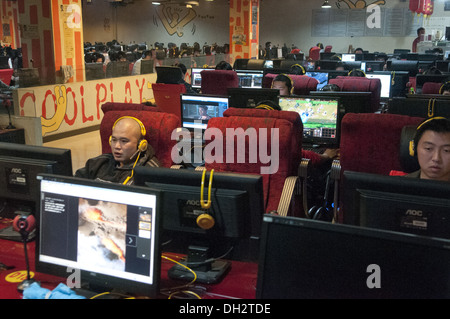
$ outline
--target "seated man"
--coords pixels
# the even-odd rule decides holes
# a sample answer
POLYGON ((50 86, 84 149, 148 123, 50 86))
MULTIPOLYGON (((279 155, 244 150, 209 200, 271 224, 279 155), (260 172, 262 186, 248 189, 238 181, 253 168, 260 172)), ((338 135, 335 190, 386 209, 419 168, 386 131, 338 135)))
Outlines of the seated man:
POLYGON ((415 136, 412 142, 413 149, 411 150, 418 159, 420 170, 407 175, 409 177, 446 181, 450 181, 450 120, 442 117, 436 117, 424 121, 423 123, 418 126, 415 136))
POLYGON ((440 93, 441 95, 450 96, 450 81, 445 83, 441 86, 440 90, 440 93))
POLYGON ((78 169, 74 175, 77 177, 92 179, 129 185, 133 184, 133 170, 135 166, 144 166, 159 167, 160 163, 156 157, 153 149, 144 138, 146 133, 143 123, 136 118, 124 116, 118 119, 114 124, 112 130, 112 134, 110 138, 110 142, 112 153, 104 154, 94 158, 89 159, 86 163, 85 167, 78 169))

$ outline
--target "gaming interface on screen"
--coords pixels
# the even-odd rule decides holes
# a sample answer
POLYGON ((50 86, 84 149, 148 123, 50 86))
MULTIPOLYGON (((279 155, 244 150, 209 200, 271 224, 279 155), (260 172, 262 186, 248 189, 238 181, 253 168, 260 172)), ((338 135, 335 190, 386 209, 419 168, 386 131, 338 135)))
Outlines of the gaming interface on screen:
POLYGON ((326 138, 336 138, 336 128, 338 108, 338 101, 334 100, 320 100, 303 98, 303 99, 290 98, 282 99, 280 97, 280 107, 286 111, 293 111, 299 113, 303 124, 305 136, 310 136, 326 138))

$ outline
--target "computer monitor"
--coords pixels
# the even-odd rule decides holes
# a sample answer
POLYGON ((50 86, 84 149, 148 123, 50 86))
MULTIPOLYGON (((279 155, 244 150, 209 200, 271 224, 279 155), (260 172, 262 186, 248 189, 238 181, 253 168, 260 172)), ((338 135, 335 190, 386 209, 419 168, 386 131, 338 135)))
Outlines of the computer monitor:
POLYGON ((450 271, 450 241, 445 239, 425 237, 383 230, 352 226, 300 218, 265 215, 263 222, 256 289, 256 299, 401 299, 450 298, 450 271))
POLYGON ((0 197, 22 201, 34 201, 39 198, 38 189, 38 184, 35 177, 39 173, 51 173, 70 176, 73 174, 72 169, 71 150, 67 149, 39 146, 11 143, 0 142, 0 165, 3 169, 0 169, 0 188, 1 190, 0 197))
MULTIPOLYGON (((260 235, 262 218, 264 211, 264 194, 261 175, 223 172, 208 172, 204 176, 202 171, 188 170, 177 170, 166 168, 136 167, 135 172, 135 184, 139 186, 147 186, 161 190, 163 194, 162 204, 164 208, 163 231, 165 240, 170 241, 174 249, 188 253, 187 265, 191 267, 197 274, 197 280, 201 282, 212 283, 218 282, 226 273, 230 263, 222 260, 214 261, 210 260, 229 252, 226 259, 239 259, 250 260, 257 257, 258 240, 260 235), (210 208, 205 208, 201 203, 202 198, 206 202, 210 199, 210 208), (204 181, 204 198, 201 197, 201 189, 204 181), (205 227, 204 220, 210 220, 209 226, 205 227)), ((169 270, 169 277, 191 280, 194 275, 179 265, 169 270)), ((169 245, 163 249, 169 251, 173 248, 169 245)))
POLYGON ((141 60, 141 74, 147 74, 154 73, 154 60, 141 60))
MULTIPOLYGON (((0 211, 0 217, 7 218, 13 218, 18 214, 37 214, 38 210, 39 196, 39 184, 35 177, 41 173, 48 173, 72 176, 72 167, 71 150, 67 149, 46 147, 21 144, 0 142, 0 200, 4 205, 0 211)), ((21 240, 17 232, 13 232, 12 227, 0 230, 0 238, 5 238, 15 240, 21 240)))
POLYGON ((372 93, 370 92, 361 92, 339 91, 311 91, 309 95, 315 96, 331 98, 336 98, 340 100, 341 106, 345 113, 371 113, 372 111, 371 99, 372 93))
POLYGON ((450 200, 448 195, 450 191, 450 184, 445 182, 412 178, 401 176, 390 176, 348 171, 345 171, 343 177, 343 203, 341 209, 344 216, 344 223, 362 226, 415 234, 425 236, 446 238, 450 240, 450 200))
POLYGON ((160 248, 159 235, 161 215, 161 195, 159 191, 146 187, 129 186, 77 178, 46 174, 38 175, 40 183, 40 212, 38 220, 39 235, 36 245, 36 270, 42 273, 65 277, 69 277, 71 269, 80 271, 80 281, 77 288, 85 289, 93 295, 113 289, 120 293, 153 297, 159 292, 160 270, 160 248))
POLYGON ((322 60, 318 61, 320 68, 320 70, 327 70, 325 71, 332 70, 336 70, 336 69, 340 62, 341 63, 340 61, 330 60, 322 60))
POLYGON ((247 63, 246 69, 249 70, 262 70, 264 69, 265 61, 267 60, 261 59, 249 59, 247 63))
POLYGON ((229 106, 229 101, 228 96, 207 95, 201 94, 180 94, 182 120, 182 127, 191 130, 198 129, 202 130, 206 129, 209 119, 215 117, 222 117, 224 112, 229 106))
POLYGON ((128 61, 112 61, 106 65, 106 77, 108 78, 115 77, 119 77, 126 76, 130 75, 130 65, 128 61))
POLYGON ((10 69, 9 61, 10 57, 8 56, 0 56, 0 69, 10 69))
POLYGON ((389 73, 366 73, 366 78, 372 79, 376 78, 380 79, 381 85, 380 97, 386 99, 387 99, 392 96, 391 95, 391 87, 392 83, 391 79, 392 75, 389 71, 389 73))
POLYGON ((155 69, 156 69, 157 77, 156 83, 173 84, 178 84, 182 83, 183 79, 183 75, 181 69, 181 68, 174 66, 156 66, 155 69))
POLYGON ((201 87, 201 72, 204 70, 215 70, 212 68, 192 68, 191 71, 191 86, 194 88, 200 89, 201 87))
POLYGON ((342 54, 341 57, 341 61, 346 62, 356 61, 356 54, 342 54))
POLYGON ((269 100, 275 103, 278 103, 279 89, 263 88, 228 88, 227 92, 229 96, 229 107, 242 108, 254 108, 258 103, 262 101, 269 100))
POLYGON ((445 51, 444 55, 444 59, 447 60, 449 59, 450 55, 450 51, 445 51))
POLYGON ((279 102, 280 108, 284 111, 292 111, 298 113, 303 123, 303 138, 302 143, 304 144, 337 146, 339 143, 340 121, 341 123, 343 109, 338 98, 311 96, 279 96, 279 102))
POLYGON ((343 61, 344 69, 349 71, 355 69, 361 69, 361 61, 345 61, 344 63, 343 61))
POLYGON ((103 67, 103 63, 85 63, 85 71, 86 79, 87 81, 91 80, 104 79, 106 75, 105 74, 103 67))
POLYGON ((429 82, 439 83, 443 83, 450 80, 450 75, 448 74, 427 74, 429 75, 423 74, 417 74, 416 79, 416 89, 420 89, 418 93, 420 93, 424 83, 429 82))
POLYGON ((313 72, 309 71, 305 73, 305 75, 316 79, 319 83, 318 82, 317 89, 319 90, 328 84, 328 72, 324 71, 316 72, 313 72))
POLYGON ((239 87, 244 88, 262 88, 263 72, 263 70, 236 70, 237 75, 239 80, 239 87))
POLYGON ((365 72, 382 71, 385 63, 384 61, 365 61, 365 72))

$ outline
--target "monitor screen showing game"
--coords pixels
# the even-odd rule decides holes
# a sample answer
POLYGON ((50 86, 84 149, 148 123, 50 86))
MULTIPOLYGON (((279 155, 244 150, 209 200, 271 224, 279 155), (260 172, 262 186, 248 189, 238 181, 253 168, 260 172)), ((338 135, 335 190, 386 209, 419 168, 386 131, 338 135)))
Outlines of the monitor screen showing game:
POLYGON ((190 130, 197 129, 205 130, 209 119, 215 117, 222 117, 224 112, 228 107, 228 96, 203 95, 199 94, 180 94, 181 103, 182 125, 181 126, 190 130))
POLYGON ((238 70, 236 71, 239 81, 239 87, 244 88, 262 88, 263 70, 238 70))
POLYGON ((339 136, 339 128, 338 124, 341 117, 340 111, 339 99, 322 97, 300 96, 292 96, 288 97, 280 96, 279 101, 280 108, 284 111, 293 111, 299 114, 303 124, 303 140, 305 143, 330 144, 338 144, 339 136))
POLYGON ((43 273, 66 277, 71 274, 68 269, 80 269, 81 277, 77 288, 83 288, 97 292, 103 292, 115 289, 124 293, 151 296, 159 292, 160 264, 159 236, 160 214, 159 191, 144 187, 116 184, 55 175, 43 174, 39 175, 41 196, 40 203, 40 214, 38 219, 39 231, 36 256, 36 270, 43 273))

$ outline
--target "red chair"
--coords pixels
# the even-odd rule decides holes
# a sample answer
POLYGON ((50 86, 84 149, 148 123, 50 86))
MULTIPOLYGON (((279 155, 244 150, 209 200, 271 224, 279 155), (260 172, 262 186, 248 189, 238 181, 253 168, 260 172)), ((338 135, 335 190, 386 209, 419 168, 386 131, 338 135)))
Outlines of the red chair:
POLYGON ((320 58, 320 50, 322 50, 318 47, 311 47, 309 51, 309 60, 316 61, 318 61, 320 58))
POLYGON ((110 153, 111 151, 109 140, 114 122, 119 118, 123 116, 132 116, 137 118, 142 121, 147 131, 146 138, 149 143, 153 148, 158 159, 164 167, 171 167, 173 163, 171 155, 172 149, 176 144, 176 140, 171 140, 171 135, 173 131, 181 126, 180 118, 170 113, 160 112, 154 107, 141 104, 121 103, 113 103, 109 102, 102 105, 102 110, 104 114, 100 126, 100 132, 102 148, 102 153, 110 153))
MULTIPOLYGON (((218 171, 240 173, 259 174, 263 176, 265 207, 266 213, 276 211, 285 216, 289 211, 293 215, 299 215, 298 205, 291 205, 293 188, 296 184, 301 157, 301 143, 303 127, 299 115, 294 112, 285 112, 256 109, 243 109, 231 108, 224 112, 224 116, 211 119, 208 123, 208 129, 215 128, 219 129, 223 135, 223 151, 222 158, 215 162, 206 151, 205 158, 205 168, 209 170, 214 169, 218 171), (264 145, 270 153, 275 156, 270 163, 265 163, 257 154, 249 152, 250 146, 264 145), (238 148, 237 143, 238 137, 235 136, 234 130, 230 131, 230 127, 236 129, 242 128, 246 132, 251 132, 247 129, 255 129, 255 135, 249 134, 253 138, 245 137, 245 147, 238 148), (278 129, 279 137, 278 141, 269 139, 261 141, 262 136, 259 129, 266 129, 270 132, 276 132, 272 129, 278 129), (271 165, 277 166, 276 171, 263 173, 261 169, 271 165), (238 153, 245 150, 244 163, 238 162, 238 153), (227 148, 227 142, 230 138, 235 142, 232 149, 227 148), (227 162, 227 153, 230 157, 230 152, 234 153, 232 162, 227 162), (253 155, 257 157, 255 162, 250 161, 253 155), (273 146, 278 149, 278 157, 273 146), (278 161, 278 165, 274 165, 274 161, 278 161)), ((215 140, 215 136, 210 140, 206 139, 206 146, 215 140)))
POLYGON ((329 79, 329 84, 335 84, 340 87, 341 91, 360 92, 371 92, 372 94, 371 99, 372 111, 375 112, 379 110, 380 106, 381 84, 380 79, 373 78, 371 79, 363 77, 343 76, 339 76, 334 79, 329 79))
POLYGON ((14 70, 12 69, 4 69, 0 70, 0 80, 4 83, 9 86, 11 82, 11 78, 13 74, 14 70))
MULTIPOLYGON (((301 75, 287 74, 292 79, 294 88, 293 89, 293 94, 298 95, 309 95, 311 91, 316 91, 319 81, 311 77, 305 75, 301 75)), ((268 73, 263 77, 262 88, 271 88, 273 80, 278 74, 272 74, 268 73)))
POLYGON ((239 87, 239 79, 237 75, 236 71, 230 70, 210 70, 206 71, 201 71, 201 79, 202 77, 201 86, 201 94, 222 95, 228 95, 227 90, 229 88, 235 88, 239 87))
POLYGON ((332 52, 332 47, 333 46, 329 45, 325 47, 324 52, 328 53, 332 52))
POLYGON ((181 109, 180 94, 187 92, 184 84, 173 84, 153 83, 152 87, 155 103, 161 111, 173 114, 177 116, 181 119, 182 117, 181 113, 181 109))
POLYGON ((429 82, 425 82, 422 87, 422 94, 440 94, 440 89, 442 85, 442 83, 429 82))
MULTIPOLYGON (((375 113, 348 113, 343 117, 341 125, 340 158, 339 165, 333 168, 339 170, 339 174, 334 174, 337 178, 341 177, 344 171, 352 171, 370 173, 384 175, 388 175, 393 171, 404 171, 401 159, 400 152, 401 147, 402 131, 405 126, 416 126, 424 119, 417 117, 413 117, 402 115, 383 113, 379 114, 375 113)), ((345 219, 345 209, 341 202, 338 220, 342 223, 345 219)))

